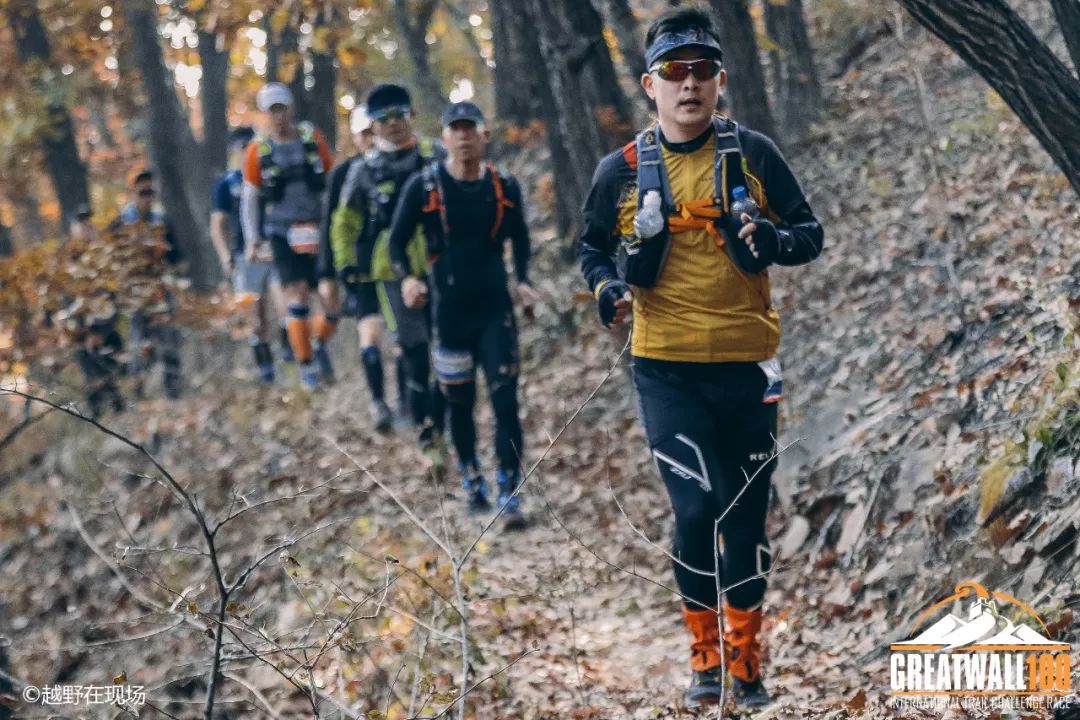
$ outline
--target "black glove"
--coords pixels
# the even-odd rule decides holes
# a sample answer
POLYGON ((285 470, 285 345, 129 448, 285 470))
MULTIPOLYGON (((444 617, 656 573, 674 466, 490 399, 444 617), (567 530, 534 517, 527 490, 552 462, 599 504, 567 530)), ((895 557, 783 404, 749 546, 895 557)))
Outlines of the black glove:
POLYGON ((758 274, 776 261, 780 254, 783 231, 767 219, 758 217, 752 221, 757 227, 751 237, 757 256, 751 250, 746 240, 737 235, 744 225, 737 218, 725 217, 722 226, 727 240, 725 244, 731 257, 742 270, 750 274, 758 274))
POLYGON ((630 292, 630 286, 623 282, 618 280, 612 280, 605 284, 597 296, 598 305, 597 305, 599 317, 601 322, 604 327, 610 327, 615 318, 616 312, 615 301, 623 299, 626 293, 630 292))
POLYGON ((339 279, 347 286, 357 284, 367 279, 357 266, 347 266, 338 271, 339 279))

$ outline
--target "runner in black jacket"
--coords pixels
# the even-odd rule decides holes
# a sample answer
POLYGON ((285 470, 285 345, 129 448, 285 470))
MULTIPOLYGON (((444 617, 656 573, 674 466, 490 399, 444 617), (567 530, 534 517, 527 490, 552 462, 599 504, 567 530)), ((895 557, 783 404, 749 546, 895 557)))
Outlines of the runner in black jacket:
POLYGON ((518 298, 529 309, 538 299, 527 278, 530 244, 518 182, 483 160, 487 136, 481 111, 469 101, 449 105, 443 115, 443 141, 449 155, 444 163, 432 163, 405 185, 391 228, 389 248, 394 270, 401 279, 404 299, 411 307, 423 307, 431 290, 435 372, 450 406, 452 436, 471 510, 488 508, 486 484, 480 471, 473 414, 476 396, 475 369, 478 364, 484 369, 496 420, 496 451, 498 462, 499 505, 511 527, 524 523, 515 491, 521 479, 522 434, 517 399, 518 352, 515 321, 504 258, 504 240, 511 240, 518 298), (411 275, 407 248, 418 224, 424 227, 430 264, 427 280, 411 275))

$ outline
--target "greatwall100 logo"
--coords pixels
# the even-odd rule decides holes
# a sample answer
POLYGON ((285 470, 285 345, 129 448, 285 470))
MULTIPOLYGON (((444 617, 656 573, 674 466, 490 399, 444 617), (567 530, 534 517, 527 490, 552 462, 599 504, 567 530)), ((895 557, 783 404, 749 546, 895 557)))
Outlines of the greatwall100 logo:
POLYGON ((991 592, 976 582, 963 582, 956 586, 956 592, 925 610, 916 621, 910 639, 891 644, 890 676, 892 704, 896 706, 943 707, 1053 707, 1072 701, 1070 646, 1047 637, 1046 625, 1034 610, 1022 601, 1001 592, 991 592), (1017 608, 1024 617, 1015 622, 999 614, 999 602, 1017 608), (950 612, 923 629, 930 620, 958 601, 966 610, 962 618, 950 612))

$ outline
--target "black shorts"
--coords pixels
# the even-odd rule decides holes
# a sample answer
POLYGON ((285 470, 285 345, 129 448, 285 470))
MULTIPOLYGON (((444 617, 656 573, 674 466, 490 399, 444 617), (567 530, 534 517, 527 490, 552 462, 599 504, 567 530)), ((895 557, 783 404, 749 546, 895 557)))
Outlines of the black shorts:
POLYGON ((271 235, 270 241, 274 259, 274 265, 283 286, 303 282, 307 284, 309 288, 314 289, 318 286, 318 277, 316 269, 317 257, 316 253, 296 253, 289 245, 285 237, 280 235, 271 235))
POLYGON ((361 283, 345 283, 345 293, 344 314, 349 317, 360 319, 370 316, 382 314, 375 281, 361 283))

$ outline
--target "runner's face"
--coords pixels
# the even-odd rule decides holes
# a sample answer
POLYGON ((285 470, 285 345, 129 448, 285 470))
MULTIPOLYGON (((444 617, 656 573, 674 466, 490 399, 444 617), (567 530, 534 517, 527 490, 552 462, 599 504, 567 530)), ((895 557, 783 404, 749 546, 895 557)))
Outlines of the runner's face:
POLYGON ((366 152, 371 149, 373 142, 374 135, 372 130, 370 128, 354 134, 353 137, 354 145, 359 152, 366 152))
POLYGON ((291 119, 291 115, 289 106, 282 104, 274 104, 269 110, 270 123, 273 131, 280 134, 283 134, 288 131, 291 119))
POLYGON ((374 121, 372 128, 376 136, 396 146, 402 146, 412 138, 411 113, 374 121))
MULTIPOLYGON (((682 81, 663 80, 656 71, 642 75, 642 85, 646 92, 656 103, 661 125, 674 126, 687 129, 702 127, 708 123, 726 86, 726 71, 722 70, 716 77, 701 81, 690 72, 682 81)), ((693 47, 678 48, 664 56, 662 60, 698 60, 704 57, 702 49, 693 47)))
POLYGON ((467 162, 474 162, 483 158, 486 141, 487 130, 468 120, 458 120, 445 127, 442 134, 443 142, 449 153, 459 160, 467 162))
POLYGON ((148 180, 144 180, 136 184, 134 188, 135 200, 135 206, 140 214, 145 215, 149 213, 152 208, 155 197, 155 193, 152 181, 148 180))

